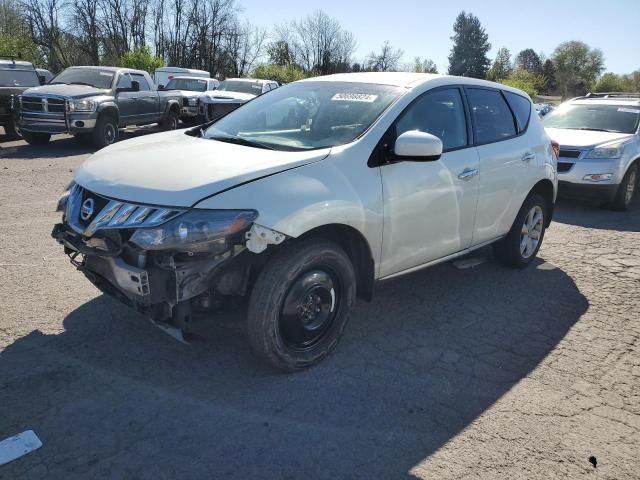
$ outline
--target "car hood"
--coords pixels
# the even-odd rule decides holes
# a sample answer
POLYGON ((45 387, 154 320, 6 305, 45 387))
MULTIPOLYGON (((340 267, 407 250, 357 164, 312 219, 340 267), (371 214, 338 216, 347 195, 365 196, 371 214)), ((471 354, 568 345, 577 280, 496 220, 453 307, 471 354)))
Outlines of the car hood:
POLYGON ((66 85, 61 84, 57 85, 46 85, 30 88, 23 93, 26 95, 32 94, 41 95, 54 95, 67 97, 80 98, 103 95, 109 92, 109 90, 103 89, 99 89, 94 87, 82 85, 66 85))
MULTIPOLYGON (((117 143, 98 152, 85 161, 76 173, 75 180, 80 186, 101 195, 134 203, 165 206, 191 207, 204 198, 245 183, 326 158, 331 149, 292 152, 261 149, 188 136, 181 130, 172 132, 155 134, 117 143)), ((247 204, 259 204, 262 199, 248 199, 247 204)))
POLYGON ((201 94, 201 98, 209 102, 221 103, 226 102, 235 102, 240 101, 245 102, 255 98, 256 95, 246 93, 227 91, 216 90, 208 93, 201 94))
POLYGON ((629 138, 632 134, 593 131, 585 130, 546 128, 545 130, 551 139, 557 142, 563 147, 567 146, 576 147, 592 147, 615 140, 629 138))

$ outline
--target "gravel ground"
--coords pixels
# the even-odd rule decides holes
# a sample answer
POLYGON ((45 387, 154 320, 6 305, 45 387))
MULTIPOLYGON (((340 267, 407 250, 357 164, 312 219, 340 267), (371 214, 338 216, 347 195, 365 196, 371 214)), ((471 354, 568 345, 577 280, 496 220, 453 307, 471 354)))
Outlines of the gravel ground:
POLYGON ((296 375, 280 375, 257 363, 250 354, 241 309, 223 313, 201 328, 204 339, 187 346, 173 340, 138 315, 100 293, 73 268, 49 234, 56 220, 55 199, 91 150, 61 136, 43 148, 30 147, 21 142, 0 142, 0 439, 32 428, 43 441, 43 448, 0 468, 1 479, 179 478, 523 478, 588 477, 600 479, 639 478, 640 453, 640 201, 626 214, 595 207, 561 201, 538 260, 524 272, 506 269, 493 262, 488 251, 479 252, 489 261, 472 269, 460 270, 447 263, 379 286, 374 302, 359 302, 339 348, 320 366, 296 375))

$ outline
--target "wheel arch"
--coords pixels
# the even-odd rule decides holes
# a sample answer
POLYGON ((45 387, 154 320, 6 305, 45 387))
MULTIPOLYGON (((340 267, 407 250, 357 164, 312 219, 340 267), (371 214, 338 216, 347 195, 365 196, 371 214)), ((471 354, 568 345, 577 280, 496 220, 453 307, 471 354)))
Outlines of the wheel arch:
POLYGON ((553 216, 554 204, 554 187, 552 181, 548 179, 543 179, 536 183, 527 195, 527 199, 531 194, 537 194, 543 197, 547 204, 549 210, 545 224, 545 227, 549 227, 553 216))
POLYGON ((367 300, 371 300, 373 296, 373 288, 375 280, 375 270, 373 257, 371 248, 364 235, 354 227, 344 224, 333 223, 316 227, 300 235, 296 240, 301 240, 311 238, 323 238, 333 242, 340 246, 347 254, 351 260, 356 273, 356 289, 358 297, 367 300))
POLYGON ((98 118, 102 116, 109 115, 115 117, 117 123, 119 124, 119 111, 117 107, 113 104, 106 104, 102 106, 101 106, 98 111, 98 118))

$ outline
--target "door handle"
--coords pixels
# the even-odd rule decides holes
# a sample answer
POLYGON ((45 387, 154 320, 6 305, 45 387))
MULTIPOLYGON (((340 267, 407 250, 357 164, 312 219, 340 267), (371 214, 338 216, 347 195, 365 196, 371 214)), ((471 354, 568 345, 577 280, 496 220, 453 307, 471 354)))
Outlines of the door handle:
POLYGON ((528 162, 535 159, 536 158, 536 154, 534 153, 528 152, 524 154, 521 159, 524 162, 528 162))
POLYGON ((468 181, 470 180, 479 173, 478 169, 474 169, 466 168, 457 176, 461 180, 468 181))

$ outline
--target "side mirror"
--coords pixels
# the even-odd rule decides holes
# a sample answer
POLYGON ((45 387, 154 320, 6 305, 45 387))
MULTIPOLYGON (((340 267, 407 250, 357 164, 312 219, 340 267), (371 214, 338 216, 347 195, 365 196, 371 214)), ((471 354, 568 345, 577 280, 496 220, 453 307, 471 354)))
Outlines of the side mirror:
POLYGON ((38 75, 38 77, 40 85, 45 85, 46 83, 46 77, 43 75, 38 75))
POLYGON ((134 92, 139 92, 140 90, 140 83, 137 81, 133 80, 131 83, 131 91, 134 92))
POLYGON ((396 140, 394 150, 394 154, 397 160, 418 161, 432 161, 437 160, 441 157, 443 150, 443 145, 441 140, 434 135, 417 130, 411 130, 400 135, 396 140))
POLYGON ((159 85, 158 86, 158 90, 164 90, 165 88, 166 87, 162 84, 161 84, 159 85))

